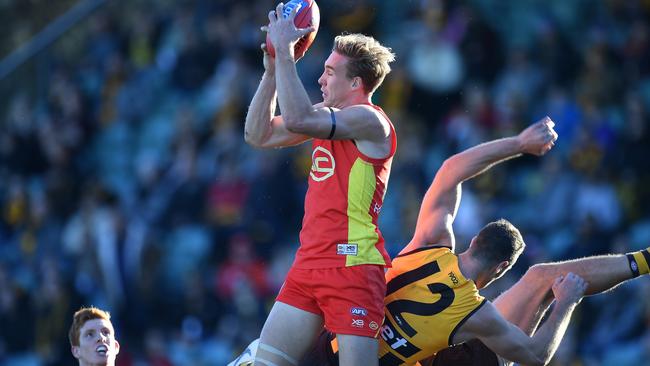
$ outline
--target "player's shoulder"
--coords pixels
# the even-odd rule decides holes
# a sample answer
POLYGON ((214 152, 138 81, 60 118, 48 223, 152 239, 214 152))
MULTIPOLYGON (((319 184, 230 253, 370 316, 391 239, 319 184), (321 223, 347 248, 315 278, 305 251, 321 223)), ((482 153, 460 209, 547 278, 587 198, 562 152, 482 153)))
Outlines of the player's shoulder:
POLYGON ((441 245, 426 245, 428 246, 412 247, 408 246, 401 251, 395 258, 406 257, 430 257, 434 258, 446 255, 450 255, 456 257, 451 248, 447 246, 441 245))
MULTIPOLYGON (((435 273, 442 271, 447 267, 447 263, 454 259, 453 254, 448 247, 440 246, 428 246, 406 251, 403 251, 392 260, 392 268, 388 269, 390 274, 395 275, 406 272, 410 272, 416 268, 420 268, 424 266, 435 266, 435 273), (453 256, 449 260, 445 257, 450 254, 453 256)), ((434 271, 434 268, 429 269, 434 271)))
POLYGON ((341 109, 343 111, 348 111, 358 113, 366 117, 381 123, 384 124, 389 124, 389 121, 386 115, 381 108, 372 104, 368 104, 362 103, 360 104, 354 104, 341 109))

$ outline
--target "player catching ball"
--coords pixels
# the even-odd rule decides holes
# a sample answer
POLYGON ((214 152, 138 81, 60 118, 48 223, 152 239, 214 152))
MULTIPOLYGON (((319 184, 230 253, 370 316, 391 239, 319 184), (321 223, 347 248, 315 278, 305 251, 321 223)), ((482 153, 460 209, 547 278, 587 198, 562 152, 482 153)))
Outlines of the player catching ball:
POLYGON ((299 247, 292 267, 263 327, 255 360, 256 365, 296 365, 312 346, 323 326, 335 334, 340 345, 340 360, 342 365, 377 365, 377 335, 383 319, 383 300, 385 292, 384 267, 390 263, 377 222, 386 190, 396 143, 395 129, 383 110, 372 103, 372 95, 390 71, 389 63, 395 59, 393 53, 373 38, 359 34, 342 35, 335 38, 332 52, 324 63, 324 71, 318 80, 324 101, 312 104, 298 75, 295 62, 302 49, 296 50, 297 41, 316 30, 308 21, 314 17, 301 12, 311 12, 313 1, 290 1, 291 12, 281 2, 269 15, 269 24, 263 28, 273 46, 275 58, 267 52, 268 45, 263 45, 265 72, 249 107, 245 127, 245 139, 251 145, 262 148, 291 146, 312 140, 312 161, 299 247), (283 114, 275 115, 277 101, 283 114))

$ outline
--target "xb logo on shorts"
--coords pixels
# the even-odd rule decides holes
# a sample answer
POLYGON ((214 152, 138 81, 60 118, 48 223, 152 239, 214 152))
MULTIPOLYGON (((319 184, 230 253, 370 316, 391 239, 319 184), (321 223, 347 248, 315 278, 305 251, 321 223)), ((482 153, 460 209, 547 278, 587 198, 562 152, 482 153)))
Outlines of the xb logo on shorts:
POLYGON ((363 319, 352 319, 352 324, 351 324, 353 327, 362 328, 364 327, 365 323, 363 319))
POLYGON ((324 148, 319 146, 313 150, 312 155, 312 165, 310 175, 313 180, 317 182, 323 181, 327 179, 333 175, 335 170, 335 161, 331 152, 324 148))

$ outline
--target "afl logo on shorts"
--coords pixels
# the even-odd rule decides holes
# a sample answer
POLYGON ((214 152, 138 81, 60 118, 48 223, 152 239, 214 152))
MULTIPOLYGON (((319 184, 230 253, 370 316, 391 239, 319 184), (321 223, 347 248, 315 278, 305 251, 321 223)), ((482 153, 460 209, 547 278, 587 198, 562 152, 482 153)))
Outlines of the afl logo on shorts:
POLYGON ((331 152, 324 148, 319 146, 313 150, 312 155, 312 165, 310 175, 313 180, 317 182, 323 181, 327 179, 333 175, 335 170, 335 161, 331 152))

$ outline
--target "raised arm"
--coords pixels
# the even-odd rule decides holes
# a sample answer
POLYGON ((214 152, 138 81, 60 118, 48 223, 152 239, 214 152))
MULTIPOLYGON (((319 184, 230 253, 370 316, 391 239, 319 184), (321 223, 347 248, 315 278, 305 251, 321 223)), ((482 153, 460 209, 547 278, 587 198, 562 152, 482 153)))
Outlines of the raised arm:
POLYGON ((264 66, 265 70, 257 90, 250 104, 246 118, 244 135, 246 142, 253 146, 260 147, 279 147, 296 145, 309 139, 309 137, 304 135, 291 132, 285 127, 284 122, 281 116, 275 116, 277 96, 276 90, 275 61, 267 51, 264 43, 262 49, 264 53, 264 66))
MULTIPOLYGON (((382 144, 389 140, 390 128, 385 118, 371 107, 364 105, 356 105, 340 109, 331 109, 312 105, 305 89, 298 75, 294 58, 294 44, 301 37, 310 32, 312 28, 296 29, 293 20, 299 7, 295 7, 287 18, 279 17, 275 14, 282 14, 283 6, 281 2, 274 11, 269 14, 269 26, 264 28, 269 31, 269 36, 274 45, 276 54, 275 71, 278 99, 284 124, 287 130, 291 132, 316 138, 350 139, 373 142, 382 144), (333 129, 333 117, 337 126, 333 129)), ((325 67, 323 78, 327 78, 332 73, 336 73, 341 77, 345 76, 345 63, 335 63, 325 67)), ((362 90, 361 82, 351 80, 351 84, 362 90)), ((342 57, 334 61, 343 61, 342 57)))
POLYGON ((461 183, 480 174, 497 164, 525 153, 541 156, 550 150, 558 136, 553 129, 554 123, 549 117, 545 118, 530 126, 516 136, 504 138, 480 144, 448 158, 439 169, 423 200, 418 217, 414 236, 410 243, 404 248, 403 252, 429 245, 445 245, 454 248, 455 244, 452 227, 460 202, 462 190, 461 183))
POLYGON ((570 321, 572 313, 584 294, 587 285, 583 279, 572 273, 568 273, 566 277, 558 277, 552 287, 556 298, 556 303, 549 317, 532 338, 528 336, 520 329, 503 318, 494 305, 488 302, 465 322, 459 329, 454 337, 453 341, 458 343, 477 338, 498 355, 510 361, 530 365, 545 365, 549 363, 561 341, 570 321))

